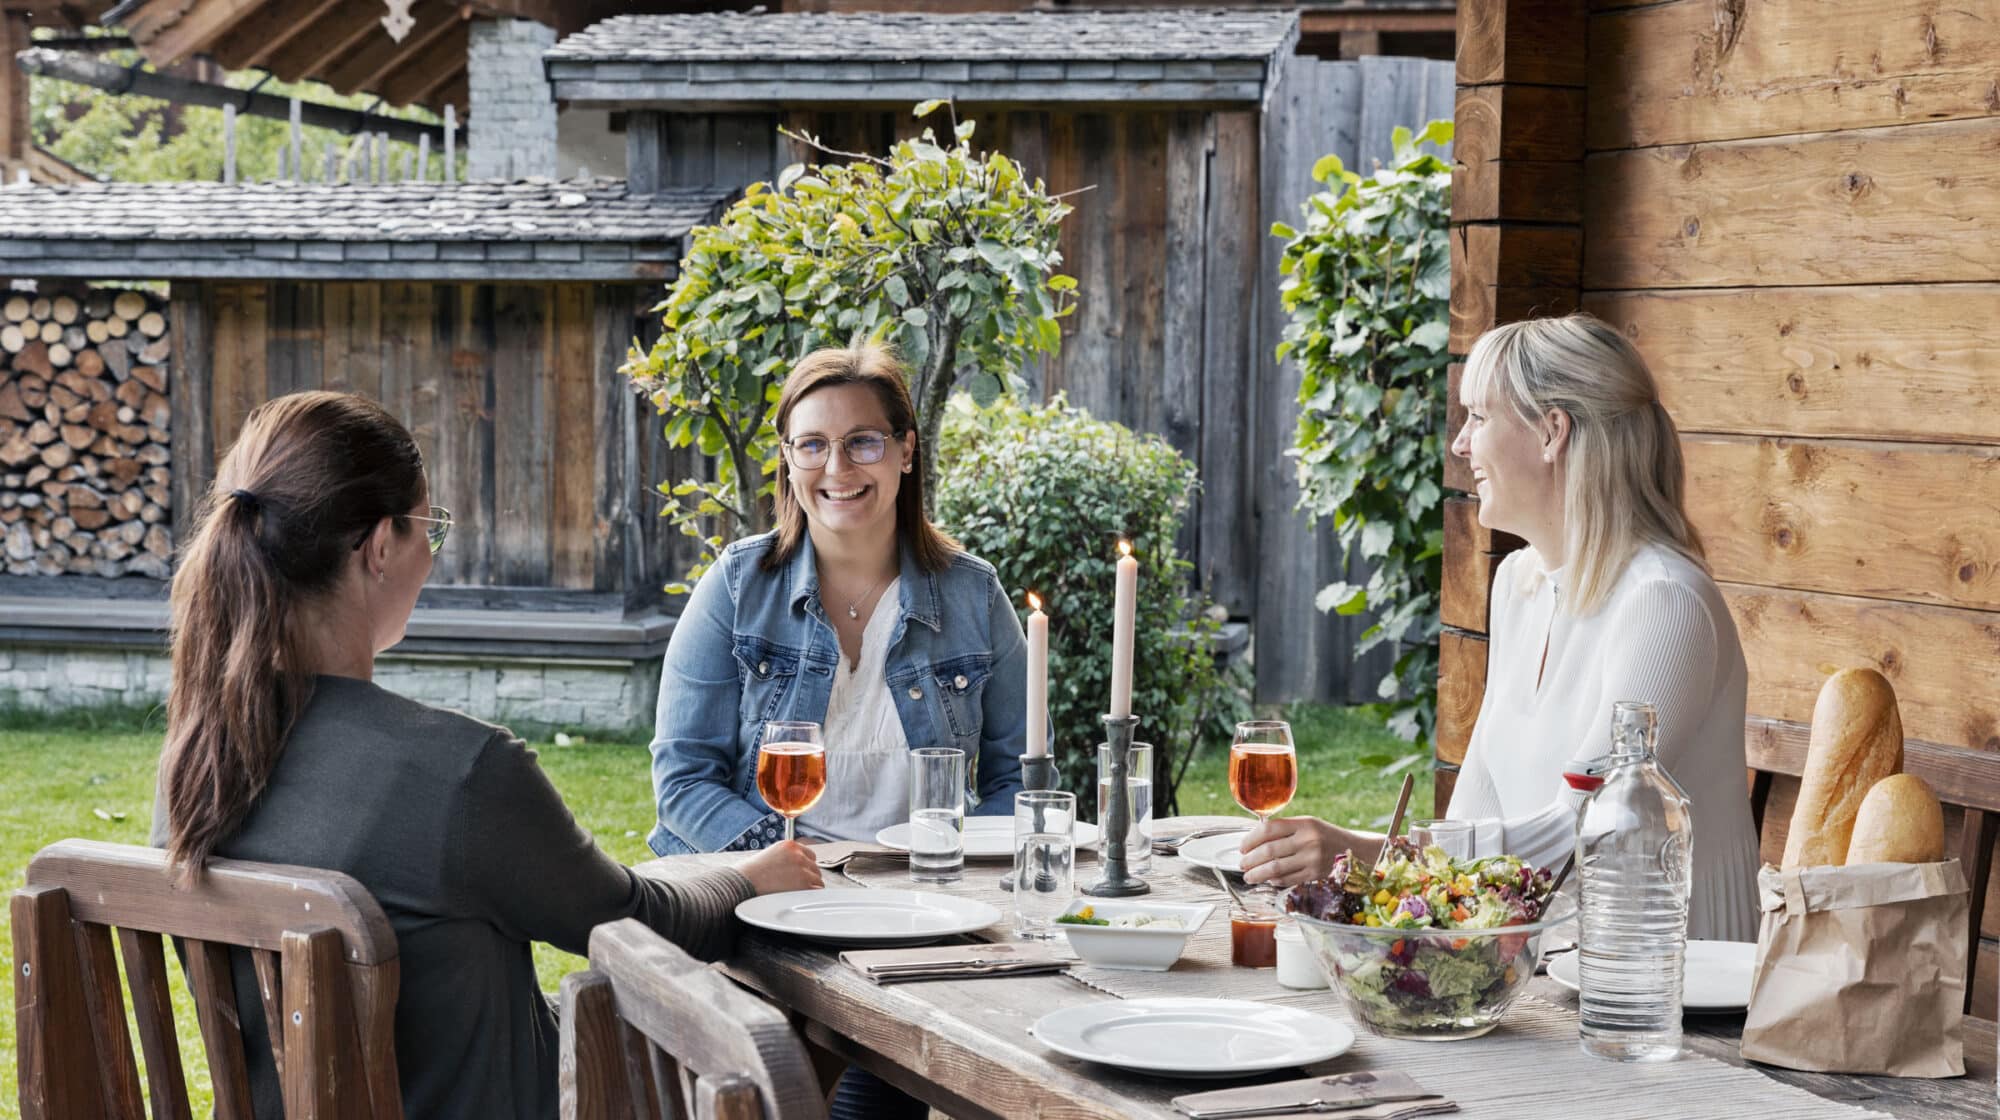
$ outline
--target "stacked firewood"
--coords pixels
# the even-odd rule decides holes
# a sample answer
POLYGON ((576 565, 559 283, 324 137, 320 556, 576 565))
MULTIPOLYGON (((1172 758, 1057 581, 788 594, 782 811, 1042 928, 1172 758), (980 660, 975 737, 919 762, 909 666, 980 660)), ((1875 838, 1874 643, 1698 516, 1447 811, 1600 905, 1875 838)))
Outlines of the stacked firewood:
POLYGON ((168 576, 171 555, 169 343, 164 303, 142 291, 82 290, 47 294, 0 293, 0 562, 11 575, 168 576))

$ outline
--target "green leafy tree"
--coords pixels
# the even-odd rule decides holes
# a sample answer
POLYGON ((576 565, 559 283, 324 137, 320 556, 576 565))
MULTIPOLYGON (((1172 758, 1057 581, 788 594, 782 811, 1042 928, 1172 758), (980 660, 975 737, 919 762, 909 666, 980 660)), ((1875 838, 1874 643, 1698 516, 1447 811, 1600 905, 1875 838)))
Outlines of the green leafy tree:
MULTIPOLYGON (((1174 550, 1196 484, 1196 469, 1162 439, 1099 420, 1059 399, 1045 406, 1025 407, 1009 396, 983 408, 961 393, 949 403, 940 443, 953 469, 938 484, 938 520, 975 554, 991 562, 1019 610, 1031 590, 1043 599, 1050 618, 1049 704, 1055 733, 1051 748, 1067 789, 1094 790, 1097 743, 1104 738, 1100 715, 1108 708, 1116 543, 1128 539, 1140 564, 1135 636, 1133 708, 1145 721, 1137 738, 1155 743, 1155 812, 1172 814, 1179 781, 1201 744, 1227 744, 1237 720, 1249 717, 1247 666, 1220 667, 1212 650, 1220 627, 1205 596, 1190 591, 1194 565, 1174 550)), ((1084 797, 1086 813, 1095 809, 1095 797, 1084 797)))
MULTIPOLYGON (((36 75, 30 79, 31 127, 35 143, 90 173, 125 182, 221 179, 224 158, 223 115, 221 109, 178 105, 156 98, 113 95, 98 89, 36 75)), ((278 173, 280 154, 290 145, 289 122, 245 115, 237 119, 238 178, 245 181, 271 179, 278 173)), ((317 82, 286 83, 254 70, 228 72, 223 83, 235 88, 259 87, 259 92, 354 109, 367 109, 376 99, 369 94, 342 95, 317 82)), ((309 178, 321 179, 324 144, 330 138, 343 158, 353 137, 330 129, 303 126, 303 152, 309 178)), ((438 119, 425 109, 377 107, 376 113, 429 122, 438 119)), ((103 59, 127 67, 144 64, 136 49, 104 52, 103 59)), ((415 145, 393 143, 391 152, 401 155, 405 169, 414 168, 415 145)), ((442 153, 432 153, 431 176, 442 176, 442 153)))
POLYGON ((1378 691, 1390 704, 1390 727, 1405 739, 1428 744, 1434 731, 1443 525, 1439 465, 1443 453, 1449 304, 1449 164, 1418 145, 1450 143, 1453 124, 1440 119, 1416 135, 1397 127, 1392 164, 1363 179, 1330 155, 1314 168, 1314 179, 1328 185, 1304 204, 1304 229, 1275 225, 1273 235, 1287 239, 1281 266, 1281 291, 1290 319, 1277 355, 1294 357, 1303 372, 1294 447, 1303 508, 1315 519, 1331 518, 1346 556, 1357 551, 1374 569, 1365 585, 1335 582, 1318 593, 1317 607, 1347 615, 1372 610, 1376 622, 1357 639, 1356 653, 1394 642, 1399 655, 1378 691))
MULTIPOLYGON (((787 167, 774 184, 753 183, 717 224, 692 231, 690 253, 660 306, 665 331, 647 353, 635 352, 623 369, 665 418, 665 437, 673 447, 695 447, 710 460, 708 476, 661 483, 669 517, 681 531, 704 541, 706 552, 688 578, 696 578, 727 540, 769 528, 778 442, 772 420, 781 385, 791 366, 812 350, 870 339, 891 341, 911 365, 920 449, 928 477, 937 478, 937 436, 947 396, 955 385, 983 376, 993 388, 1015 384, 1023 362, 1060 346, 1059 319, 1069 312, 1075 281, 1059 273, 1058 226, 1071 208, 1004 154, 975 151, 971 122, 956 124, 948 147, 930 131, 896 144, 885 157, 836 152, 806 134, 785 133, 825 155, 848 161, 787 167)), ((943 103, 918 105, 922 117, 943 103)))

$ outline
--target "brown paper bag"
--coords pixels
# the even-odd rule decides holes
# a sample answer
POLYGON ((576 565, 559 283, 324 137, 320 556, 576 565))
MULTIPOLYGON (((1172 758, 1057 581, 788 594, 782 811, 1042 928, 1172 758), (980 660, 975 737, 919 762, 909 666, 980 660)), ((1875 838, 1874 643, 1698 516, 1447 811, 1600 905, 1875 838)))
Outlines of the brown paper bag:
POLYGON ((1961 1020, 1967 981, 1968 888, 1959 862, 1815 867, 1785 871, 1766 865, 1758 875, 1762 916, 1752 993, 1742 1034, 1741 1053, 1745 1059, 1806 1071, 1921 1077, 1963 1076, 1961 1020))

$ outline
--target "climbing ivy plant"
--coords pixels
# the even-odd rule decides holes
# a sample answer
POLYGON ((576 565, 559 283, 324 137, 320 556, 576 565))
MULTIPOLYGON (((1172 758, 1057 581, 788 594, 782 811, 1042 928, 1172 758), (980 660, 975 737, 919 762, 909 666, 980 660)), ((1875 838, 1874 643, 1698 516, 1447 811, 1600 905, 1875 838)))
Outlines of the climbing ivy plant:
POLYGON ((1373 568, 1365 584, 1334 582, 1318 591, 1317 607, 1345 615, 1372 612, 1375 622, 1356 639, 1357 654, 1389 642, 1398 650, 1393 669, 1379 684, 1393 730, 1406 739, 1428 744, 1434 731, 1443 525, 1440 465, 1445 443, 1446 368, 1448 363, 1450 166, 1421 144, 1448 145, 1453 124, 1439 119, 1415 134, 1397 127, 1392 162, 1365 179, 1329 155, 1313 169, 1314 180, 1327 185, 1303 204, 1304 228, 1276 224, 1272 234, 1286 240, 1280 269, 1282 298, 1290 317, 1277 355, 1298 361, 1302 374, 1294 448, 1303 509, 1315 520, 1330 519, 1346 556, 1356 553, 1373 568))

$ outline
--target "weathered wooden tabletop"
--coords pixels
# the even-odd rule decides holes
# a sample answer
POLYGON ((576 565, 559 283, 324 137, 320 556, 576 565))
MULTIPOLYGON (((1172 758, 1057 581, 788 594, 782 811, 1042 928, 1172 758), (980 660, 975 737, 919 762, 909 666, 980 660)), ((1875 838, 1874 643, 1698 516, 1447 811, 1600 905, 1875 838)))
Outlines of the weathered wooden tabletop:
MULTIPOLYGON (((1029 1036, 1029 1024, 1053 1009, 1117 998, 1060 975, 878 986, 837 961, 837 951, 748 928, 726 968, 739 980, 797 1015, 808 1037, 960 1120, 990 1117, 1086 1118, 1113 1117, 1176 1117, 1171 1098, 1215 1085, 1130 1074, 1054 1054, 1029 1036)), ((1858 1105, 1914 1120, 1988 1120, 1995 1115, 1995 1024, 1968 1018, 1965 1033, 1967 1077, 1941 1080, 1833 1076, 1785 1071, 1744 1062, 1737 1053, 1742 1016, 1691 1016, 1687 1021, 1687 1049, 1738 1067, 1747 1067, 1832 1101, 1858 1105)), ((677 879, 733 862, 739 855, 665 857, 639 866, 642 874, 677 879)), ((1726 1101, 1663 1102, 1659 1116, 1705 1117, 1731 1113, 1726 1101)), ((1529 994, 1573 1009, 1574 995, 1542 976, 1529 994)), ((1202 823, 1203 817, 1156 821, 1156 836, 1202 823)), ((1079 885, 1095 877, 1094 862, 1078 864, 1079 885)), ((829 872, 829 887, 856 886, 829 872)), ((1156 858, 1152 878, 1171 872, 1156 858)), ((1006 911, 1004 895, 989 898, 1006 911)))

